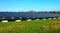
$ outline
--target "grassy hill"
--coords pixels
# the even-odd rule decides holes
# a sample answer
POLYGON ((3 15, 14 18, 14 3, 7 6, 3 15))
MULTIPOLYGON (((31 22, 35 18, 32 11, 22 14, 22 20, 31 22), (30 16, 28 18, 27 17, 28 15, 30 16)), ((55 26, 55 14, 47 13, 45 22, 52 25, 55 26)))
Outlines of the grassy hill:
POLYGON ((58 19, 52 19, 50 20, 37 20, 27 21, 15 22, 8 22, 6 23, 0 22, 0 33, 60 33, 60 20, 58 19))

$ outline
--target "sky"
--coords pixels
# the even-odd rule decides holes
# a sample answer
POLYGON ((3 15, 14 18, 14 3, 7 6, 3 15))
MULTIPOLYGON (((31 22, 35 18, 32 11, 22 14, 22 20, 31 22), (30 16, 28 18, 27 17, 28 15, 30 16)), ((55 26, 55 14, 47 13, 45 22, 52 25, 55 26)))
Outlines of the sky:
POLYGON ((26 12, 31 10, 40 11, 52 11, 56 10, 56 11, 60 10, 60 0, 0 0, 0 11, 5 12, 5 11, 12 12, 26 12))

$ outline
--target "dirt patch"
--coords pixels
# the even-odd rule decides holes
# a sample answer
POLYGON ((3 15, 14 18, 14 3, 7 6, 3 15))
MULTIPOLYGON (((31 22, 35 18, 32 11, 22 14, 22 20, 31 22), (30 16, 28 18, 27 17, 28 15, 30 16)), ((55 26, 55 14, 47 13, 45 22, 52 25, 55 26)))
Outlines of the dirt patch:
POLYGON ((60 27, 60 21, 52 21, 54 22, 50 22, 48 23, 52 26, 42 25, 42 29, 46 30, 53 29, 59 29, 60 27))
POLYGON ((42 26, 41 26, 43 30, 49 30, 50 29, 49 26, 44 25, 42 26))
POLYGON ((24 28, 25 25, 19 25, 17 26, 8 26, 0 27, 0 31, 7 30, 15 29, 16 28, 20 28, 20 29, 24 28))
POLYGON ((3 26, 5 27, 0 27, 0 30, 9 30, 13 28, 15 26, 3 26))
POLYGON ((20 28, 20 29, 24 28, 25 25, 19 25, 17 26, 16 27, 16 28, 20 28))

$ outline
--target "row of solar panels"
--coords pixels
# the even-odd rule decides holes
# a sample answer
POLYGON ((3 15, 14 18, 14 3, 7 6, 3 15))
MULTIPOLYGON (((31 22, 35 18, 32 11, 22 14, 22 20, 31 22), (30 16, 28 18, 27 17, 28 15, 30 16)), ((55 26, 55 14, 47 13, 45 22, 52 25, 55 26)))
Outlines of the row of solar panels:
POLYGON ((3 17, 5 18, 16 17, 14 18, 18 17, 22 17, 24 18, 31 17, 29 18, 34 17, 59 17, 60 15, 60 14, 56 14, 44 13, 37 13, 25 12, 0 12, 0 18, 4 18, 3 17))

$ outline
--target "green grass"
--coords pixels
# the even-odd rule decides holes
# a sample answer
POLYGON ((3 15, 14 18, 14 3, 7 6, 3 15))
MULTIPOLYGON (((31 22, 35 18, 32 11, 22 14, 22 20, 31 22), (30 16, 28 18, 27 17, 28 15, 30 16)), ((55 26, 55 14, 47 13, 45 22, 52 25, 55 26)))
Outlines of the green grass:
POLYGON ((60 33, 60 27, 59 25, 59 28, 53 29, 55 28, 50 28, 50 26, 54 25, 55 26, 56 25, 57 27, 59 23, 60 26, 60 24, 60 20, 58 19, 53 19, 49 20, 42 20, 36 21, 38 20, 33 20, 28 22, 28 21, 15 22, 8 22, 6 23, 0 22, 0 33, 60 33), (49 27, 48 29, 47 27, 48 25, 49 27), (46 30, 43 28, 47 28, 46 30), (44 26, 46 27, 42 27, 43 26, 44 26), (57 24, 55 24, 55 23, 56 23, 57 24))

